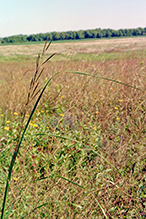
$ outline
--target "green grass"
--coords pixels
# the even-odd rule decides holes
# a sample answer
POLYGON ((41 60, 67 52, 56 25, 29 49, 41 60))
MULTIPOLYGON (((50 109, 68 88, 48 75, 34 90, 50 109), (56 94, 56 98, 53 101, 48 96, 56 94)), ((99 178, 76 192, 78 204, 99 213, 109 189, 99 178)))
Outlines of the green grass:
POLYGON ((6 56, 2 56, 1 54, 0 59, 0 63, 9 62, 13 62, 11 63, 17 62, 15 63, 20 62, 26 62, 30 61, 35 62, 35 58, 31 56, 25 55, 20 55, 6 56))
MULTIPOLYGON (((37 108, 31 115, 31 110, 35 103, 33 97, 38 89, 30 86, 30 78, 37 78, 34 73, 34 67, 38 75, 42 68, 38 68, 39 58, 36 64, 29 59, 27 64, 23 61, 1 64, 0 78, 4 82, 0 84, 1 93, 0 98, 0 167, 0 211, 2 211, 3 199, 11 158, 18 144, 20 148, 12 172, 5 209, 5 218, 103 218, 144 218, 146 204, 145 199, 145 165, 146 129, 145 122, 146 101, 145 97, 146 91, 145 71, 146 59, 141 55, 128 57, 128 53, 120 53, 115 57, 115 53, 104 53, 104 60, 95 58, 95 54, 80 54, 74 59, 62 55, 54 57, 54 61, 47 63, 39 82, 41 88, 54 73, 58 73, 48 85, 37 108), (29 106, 25 112, 25 104, 28 99, 30 90, 33 95, 29 106), (20 146, 20 138, 26 124, 28 125, 22 142, 20 146), (78 71, 77 75, 70 71, 78 71), (124 84, 132 86, 127 88, 124 84), (115 80, 121 82, 115 84, 115 80), (141 90, 138 90, 131 87, 136 87, 141 90), (28 68, 33 70, 27 72, 28 68), (60 59, 64 57, 65 61, 60 59), (78 72, 86 72, 81 74, 78 72)), ((144 50, 138 53, 143 54, 144 50)))
MULTIPOLYGON (((136 59, 143 60, 143 57, 146 56, 146 50, 138 50, 134 52, 129 51, 125 52, 112 52, 106 53, 108 52, 103 52, 98 54, 94 53, 80 53, 72 55, 63 54, 59 53, 54 56, 51 61, 55 62, 62 61, 71 61, 69 60, 76 61, 81 61, 83 60, 88 62, 89 61, 101 61, 114 60, 118 60, 131 59, 131 57, 136 59)), ((34 62, 36 61, 36 57, 31 55, 21 55, 3 56, 1 54, 0 59, 0 63, 9 62, 15 63, 22 62, 34 62)), ((47 55, 45 55, 45 58, 47 58, 47 55)))

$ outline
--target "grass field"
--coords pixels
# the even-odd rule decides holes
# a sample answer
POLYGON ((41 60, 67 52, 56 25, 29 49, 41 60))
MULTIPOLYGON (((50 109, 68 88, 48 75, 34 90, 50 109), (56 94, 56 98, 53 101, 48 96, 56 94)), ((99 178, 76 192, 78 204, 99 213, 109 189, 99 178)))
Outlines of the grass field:
MULTIPOLYGON (((77 42, 53 43, 49 48, 43 60, 52 54, 57 53, 46 64, 42 75, 39 79, 39 85, 31 91, 32 98, 51 76, 57 73, 48 85, 30 122, 19 151, 12 173, 6 205, 5 218, 52 218, 56 219, 91 218, 111 218, 115 219, 122 218, 146 218, 146 212, 146 86, 146 37, 128 38, 77 42), (130 87, 114 82, 114 80, 132 86, 130 87), (77 74, 70 71, 86 73, 91 75, 77 74)), ((30 115, 38 95, 26 104, 31 80, 34 76, 37 54, 42 52, 43 44, 30 45, 12 45, 0 46, 0 163, 0 210, 1 212, 8 172, 12 156, 20 140, 21 134, 30 115)))

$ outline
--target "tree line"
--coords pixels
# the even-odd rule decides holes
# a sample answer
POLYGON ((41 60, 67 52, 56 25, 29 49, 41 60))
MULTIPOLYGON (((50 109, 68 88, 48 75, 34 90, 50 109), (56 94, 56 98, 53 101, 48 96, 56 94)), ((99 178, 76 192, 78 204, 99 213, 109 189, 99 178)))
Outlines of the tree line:
POLYGON ((145 28, 127 29, 121 29, 117 30, 109 29, 103 29, 99 28, 90 30, 69 31, 63 32, 57 32, 43 33, 28 35, 17 35, 13 36, 5 37, 1 39, 1 44, 6 43, 16 43, 33 42, 46 41, 46 39, 50 40, 55 34, 54 40, 71 40, 78 39, 97 38, 101 38, 120 37, 126 36, 128 37, 135 36, 139 36, 146 35, 146 26, 145 28))

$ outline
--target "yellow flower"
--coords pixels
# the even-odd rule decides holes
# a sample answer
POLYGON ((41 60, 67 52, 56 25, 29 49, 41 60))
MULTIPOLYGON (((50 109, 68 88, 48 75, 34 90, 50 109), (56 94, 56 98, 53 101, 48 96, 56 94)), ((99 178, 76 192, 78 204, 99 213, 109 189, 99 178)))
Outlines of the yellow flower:
POLYGON ((112 86, 111 88, 110 86, 110 90, 113 90, 112 86))
POLYGON ((61 117, 64 117, 64 114, 60 114, 61 117))
POLYGON ((98 127, 93 127, 94 130, 98 129, 96 128, 98 127))
POLYGON ((33 127, 38 127, 38 125, 37 124, 33 124, 33 127))
POLYGON ((100 111, 96 111, 96 114, 100 113, 98 112, 100 111))
POLYGON ((29 115, 27 114, 24 116, 29 117, 29 115))
POLYGON ((19 179, 15 177, 14 178, 13 176, 13 180, 16 181, 19 179))
POLYGON ((31 122, 28 124, 36 128, 37 126, 38 128, 38 125, 31 122))
POLYGON ((119 117, 115 118, 119 121, 120 121, 120 118, 119 117))
POLYGON ((84 115, 84 112, 82 112, 82 115, 84 115))
POLYGON ((61 96, 61 98, 64 98, 64 96, 61 96))
POLYGON ((121 99, 119 99, 119 102, 123 102, 123 100, 121 99))
POLYGON ((11 122, 10 121, 6 121, 7 124, 11 122))
POLYGON ((7 132, 9 129, 9 127, 4 127, 4 128, 7 132))
POLYGON ((19 114, 17 112, 13 112, 15 113, 13 114, 17 116, 19 114))
POLYGON ((5 116, 3 115, 5 114, 1 114, 1 117, 5 116))
POLYGON ((41 109, 41 113, 44 113, 43 109, 42 111, 41 109))
POLYGON ((116 110, 118 110, 118 107, 115 107, 116 110))

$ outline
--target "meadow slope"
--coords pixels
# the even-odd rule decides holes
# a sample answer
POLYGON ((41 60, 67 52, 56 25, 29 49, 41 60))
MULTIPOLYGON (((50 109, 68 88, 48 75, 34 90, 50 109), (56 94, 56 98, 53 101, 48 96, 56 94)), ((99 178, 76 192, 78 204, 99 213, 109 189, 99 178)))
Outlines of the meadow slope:
MULTIPOLYGON (((146 164, 146 83, 146 38, 142 37, 130 38, 63 43, 52 43, 44 58, 53 53, 57 53, 46 65, 39 82, 39 87, 42 88, 45 83, 54 73, 58 72, 47 88, 30 123, 21 146, 12 174, 6 207, 6 214, 10 210, 9 218, 104 218, 145 218, 146 214, 146 164), (77 74, 70 71, 89 73, 92 76, 77 74), (133 86, 129 87, 119 83, 115 83, 114 80, 133 86)), ((42 51, 44 45, 22 45, 0 46, 0 128, 0 211, 2 206, 6 181, 11 158, 33 106, 36 98, 32 100, 26 110, 26 105, 31 79, 34 74, 36 66, 36 55, 42 51)))

